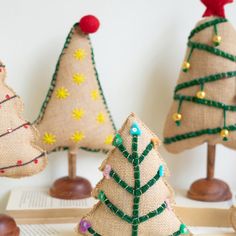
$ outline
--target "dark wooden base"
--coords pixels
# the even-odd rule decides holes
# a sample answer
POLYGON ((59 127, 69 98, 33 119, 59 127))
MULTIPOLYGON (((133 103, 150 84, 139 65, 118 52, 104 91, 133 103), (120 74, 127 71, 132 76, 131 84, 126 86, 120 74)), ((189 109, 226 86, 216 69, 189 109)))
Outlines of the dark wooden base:
POLYGON ((1 214, 0 215, 0 236, 19 236, 20 234, 20 230, 17 226, 14 219, 9 216, 1 214))
POLYGON ((212 202, 217 202, 229 200, 232 198, 232 194, 228 185, 224 182, 220 180, 216 179, 200 179, 192 184, 189 191, 188 190, 187 196, 191 199, 199 201, 212 202))
POLYGON ((92 188, 91 184, 90 183, 87 179, 80 177, 73 178, 73 179, 68 177, 64 177, 55 181, 50 189, 50 195, 53 197, 61 199, 73 199, 71 200, 82 199, 87 198, 91 196, 92 188))

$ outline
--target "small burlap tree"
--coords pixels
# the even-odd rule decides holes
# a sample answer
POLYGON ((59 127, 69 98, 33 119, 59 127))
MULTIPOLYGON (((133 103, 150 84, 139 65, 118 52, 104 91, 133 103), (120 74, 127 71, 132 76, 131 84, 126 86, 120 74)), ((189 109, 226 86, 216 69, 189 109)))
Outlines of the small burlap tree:
POLYGON ((48 152, 62 150, 68 150, 69 154, 69 176, 62 179, 64 181, 56 182, 51 190, 51 195, 63 199, 72 198, 76 199, 90 196, 91 190, 91 184, 85 179, 76 177, 76 159, 79 148, 91 151, 109 151, 112 147, 111 143, 115 132, 115 128, 104 97, 95 66, 94 54, 88 34, 96 32, 99 26, 99 22, 97 18, 89 15, 82 18, 79 23, 75 24, 67 37, 61 54, 57 63, 49 91, 43 105, 39 116, 36 122, 36 126, 39 130, 41 135, 39 144, 48 152))
POLYGON ((109 153, 108 157, 101 166, 101 170, 103 170, 104 177, 97 185, 93 193, 94 197, 98 198, 100 201, 81 221, 79 225, 79 232, 84 235, 121 236, 153 235, 158 236, 174 235, 173 236, 189 233, 184 224, 182 224, 171 208, 171 204, 173 200, 173 191, 167 183, 165 179, 168 173, 167 168, 163 160, 159 155, 157 149, 159 145, 159 139, 133 114, 131 114, 121 129, 115 137, 113 141, 114 149, 109 153))
POLYGON ((206 200, 213 201, 226 200, 231 198, 231 194, 228 186, 221 181, 213 180, 214 174, 215 148, 215 144, 221 144, 232 149, 236 149, 236 98, 235 88, 236 84, 235 78, 236 74, 236 34, 235 30, 225 17, 224 12, 224 5, 233 1, 225 0, 201 0, 208 7, 203 16, 205 18, 196 24, 197 25, 191 32, 188 38, 188 48, 180 75, 174 91, 174 101, 167 117, 164 130, 165 146, 168 151, 174 153, 178 153, 188 149, 193 148, 204 143, 208 143, 208 175, 207 180, 202 180, 192 187, 189 196, 197 200, 206 200))
POLYGON ((47 163, 47 159, 44 151, 34 144, 37 138, 37 133, 35 129, 29 122, 24 120, 22 116, 23 109, 23 105, 20 97, 16 95, 14 91, 5 84, 6 74, 6 70, 4 65, 0 62, 0 151, 0 177, 6 176, 4 177, 18 178, 26 176, 34 175, 44 169, 47 163))

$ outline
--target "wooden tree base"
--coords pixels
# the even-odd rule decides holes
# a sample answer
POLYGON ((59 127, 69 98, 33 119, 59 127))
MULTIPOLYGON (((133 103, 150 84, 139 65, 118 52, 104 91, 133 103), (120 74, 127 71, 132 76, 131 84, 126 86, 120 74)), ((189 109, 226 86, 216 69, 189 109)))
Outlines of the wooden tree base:
POLYGON ((232 194, 228 185, 224 182, 220 180, 213 178, 215 179, 201 179, 195 182, 191 185, 190 189, 187 194, 187 196, 191 199, 200 201, 211 202, 217 202, 229 200, 232 198, 232 194))
POLYGON ((0 236, 19 236, 20 234, 20 230, 17 226, 14 219, 9 216, 1 214, 0 215, 0 236))
POLYGON ((92 188, 91 184, 90 183, 87 179, 80 177, 71 178, 69 177, 64 177, 55 181, 53 185, 50 190, 50 195, 53 197, 61 199, 73 199, 71 200, 82 199, 87 198, 91 196, 92 188))

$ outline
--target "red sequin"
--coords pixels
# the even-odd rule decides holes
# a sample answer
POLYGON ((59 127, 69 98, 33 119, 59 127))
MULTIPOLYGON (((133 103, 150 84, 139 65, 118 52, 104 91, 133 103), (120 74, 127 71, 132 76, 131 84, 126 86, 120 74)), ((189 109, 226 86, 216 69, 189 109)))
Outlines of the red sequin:
POLYGON ((24 127, 25 128, 27 129, 29 126, 28 124, 25 124, 24 127))
POLYGON ((17 165, 22 165, 22 160, 18 160, 17 163, 17 165))
POLYGON ((37 164, 38 164, 38 159, 34 160, 34 163, 37 164))
POLYGON ((0 170, 0 173, 5 173, 5 171, 4 170, 0 170))
POLYGON ((5 99, 10 99, 10 95, 7 94, 5 97, 7 98, 5 99))

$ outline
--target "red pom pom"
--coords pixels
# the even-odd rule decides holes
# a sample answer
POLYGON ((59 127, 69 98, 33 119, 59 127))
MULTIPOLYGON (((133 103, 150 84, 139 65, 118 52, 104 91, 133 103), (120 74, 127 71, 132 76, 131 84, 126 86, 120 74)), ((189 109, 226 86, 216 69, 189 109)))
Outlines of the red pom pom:
POLYGON ((17 163, 17 165, 22 165, 23 164, 22 160, 18 160, 17 163))
POLYGON ((212 16, 216 16, 220 17, 225 18, 225 14, 224 5, 228 4, 233 2, 233 0, 201 0, 202 2, 207 8, 203 15, 203 17, 212 16))
POLYGON ((79 23, 80 28, 85 34, 94 33, 97 31, 100 25, 100 24, 99 20, 94 16, 92 15, 89 15, 82 17, 79 23))

